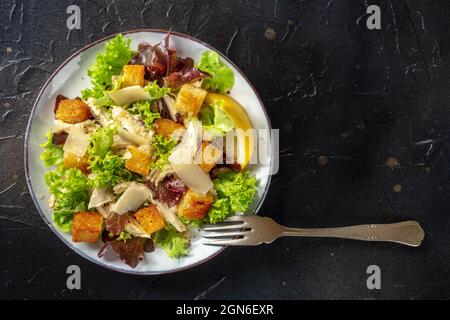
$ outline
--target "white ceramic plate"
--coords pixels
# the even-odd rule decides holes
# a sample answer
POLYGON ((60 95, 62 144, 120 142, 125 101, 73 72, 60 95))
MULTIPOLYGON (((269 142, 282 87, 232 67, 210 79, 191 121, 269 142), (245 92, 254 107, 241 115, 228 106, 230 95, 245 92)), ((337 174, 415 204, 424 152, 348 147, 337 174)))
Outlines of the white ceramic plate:
MULTIPOLYGON (((54 118, 53 113, 55 98, 59 94, 72 98, 80 95, 82 89, 90 86, 90 80, 86 73, 88 68, 95 60, 97 53, 103 51, 105 42, 116 35, 113 35, 95 42, 78 51, 65 61, 51 76, 43 86, 34 104, 27 127, 25 142, 25 169, 28 186, 34 202, 41 216, 57 236, 76 252, 91 261, 107 268, 122 272, 137 274, 158 274, 179 271, 199 264, 213 257, 222 251, 224 247, 204 246, 200 237, 193 237, 189 256, 177 260, 168 258, 161 248, 147 254, 134 270, 122 262, 111 250, 101 259, 96 256, 102 244, 71 243, 71 234, 61 232, 53 226, 51 209, 48 205, 49 194, 44 181, 44 175, 47 170, 39 158, 42 151, 39 145, 44 139, 44 133, 52 127, 54 118)), ((231 67, 235 75, 235 84, 230 94, 235 99, 245 108, 255 128, 270 129, 270 123, 262 102, 252 86, 239 69, 222 54, 218 52, 226 63, 231 67)), ((173 32, 170 38, 170 47, 176 48, 180 56, 188 56, 197 61, 204 50, 216 50, 208 45, 192 37, 173 32)), ((252 173, 257 177, 259 185, 257 195, 251 209, 256 213, 260 207, 266 194, 270 180, 270 165, 257 165, 252 168, 252 173)), ((132 40, 132 49, 137 50, 138 43, 145 42, 155 44, 161 41, 167 31, 163 30, 146 30, 129 31, 122 34, 132 40)))

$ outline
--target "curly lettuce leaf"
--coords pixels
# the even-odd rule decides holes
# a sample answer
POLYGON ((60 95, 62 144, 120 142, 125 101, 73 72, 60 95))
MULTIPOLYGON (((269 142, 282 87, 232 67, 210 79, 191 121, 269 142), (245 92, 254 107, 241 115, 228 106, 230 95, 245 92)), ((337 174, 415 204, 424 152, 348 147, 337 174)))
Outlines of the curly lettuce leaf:
POLYGON ((104 96, 104 91, 111 89, 112 83, 112 76, 120 74, 124 65, 127 64, 134 54, 131 48, 131 40, 124 37, 124 36, 120 34, 106 43, 104 52, 97 55, 96 61, 88 70, 88 75, 91 79, 92 88, 82 90, 82 98, 85 99, 92 97, 97 99, 104 96))
POLYGON ((168 162, 169 157, 175 147, 177 143, 175 140, 168 138, 169 139, 164 138, 164 136, 160 134, 159 134, 155 136, 155 139, 153 145, 155 147, 154 156, 155 156, 157 160, 152 164, 152 168, 158 169, 161 170, 168 162))
POLYGON ((88 151, 90 156, 104 158, 108 151, 110 150, 113 143, 113 137, 115 133, 116 135, 117 129, 114 127, 103 127, 92 133, 90 137, 91 143, 88 151))
POLYGON ((116 240, 127 242, 125 241, 130 240, 134 237, 130 234, 130 233, 124 230, 125 231, 120 232, 120 233, 116 240))
POLYGON ((133 114, 139 115, 145 126, 151 129, 153 128, 153 124, 155 120, 161 117, 160 113, 152 111, 152 107, 153 103, 163 98, 166 94, 170 92, 170 88, 160 87, 155 80, 147 84, 143 89, 148 92, 150 96, 150 100, 136 102, 127 109, 133 114))
POLYGON ((113 137, 117 129, 114 127, 103 127, 91 134, 91 143, 88 150, 90 156, 89 161, 89 168, 93 174, 89 180, 92 186, 102 188, 111 188, 121 182, 126 181, 137 180, 134 174, 125 168, 125 161, 123 157, 115 154, 110 150, 113 143, 113 137))
POLYGON ((170 93, 171 89, 166 87, 161 87, 158 85, 156 79, 155 81, 149 82, 144 88, 144 90, 148 92, 150 96, 150 101, 153 102, 159 100, 164 97, 167 93, 170 93))
POLYGON ((91 157, 89 161, 89 168, 93 174, 92 176, 91 183, 93 186, 101 188, 112 188, 121 182, 128 181, 132 181, 136 180, 136 176, 131 172, 125 168, 125 160, 121 156, 114 154, 109 150, 104 157, 96 156, 91 157))
POLYGON ((216 103, 208 105, 202 108, 199 113, 198 118, 202 123, 203 129, 207 130, 215 135, 222 136, 227 132, 234 128, 234 123, 230 117, 223 109, 223 100, 219 100, 216 103))
POLYGON ((206 219, 207 222, 212 223, 222 222, 224 219, 237 213, 245 213, 253 201, 256 191, 256 178, 249 175, 248 171, 242 172, 227 171, 225 172, 220 172, 217 178, 213 180, 215 190, 217 194, 217 198, 208 212, 206 219))
POLYGON ((204 79, 202 84, 203 88, 207 90, 212 91, 223 93, 227 93, 233 87, 234 83, 234 75, 232 70, 226 65, 221 61, 218 54, 212 51, 204 51, 201 56, 197 68, 201 71, 208 73, 212 77, 204 79))
POLYGON ((60 169, 46 173, 45 177, 45 181, 49 188, 49 191, 55 199, 53 209, 53 220, 56 226, 63 232, 70 232, 72 228, 72 222, 74 213, 80 211, 86 210, 89 199, 89 194, 90 188, 87 177, 77 168, 72 168, 65 171, 60 169))
POLYGON ((177 232, 175 228, 169 227, 170 228, 165 228, 155 233, 153 237, 153 241, 163 249, 167 254, 171 258, 179 258, 188 254, 188 241, 184 235, 177 232))
POLYGON ((46 141, 43 143, 39 145, 46 150, 41 153, 40 158, 44 163, 47 167, 61 164, 63 161, 63 149, 60 147, 54 145, 53 142, 53 137, 52 130, 49 130, 45 133, 46 141))
POLYGON ((149 100, 145 101, 137 102, 127 109, 133 114, 135 114, 139 115, 144 124, 147 128, 153 128, 153 124, 155 120, 161 117, 159 113, 157 112, 153 112, 151 108, 152 102, 149 100))
POLYGON ((230 199, 228 198, 222 198, 216 200, 208 211, 207 222, 212 224, 222 222, 228 217, 232 215, 232 212, 230 204, 230 199))

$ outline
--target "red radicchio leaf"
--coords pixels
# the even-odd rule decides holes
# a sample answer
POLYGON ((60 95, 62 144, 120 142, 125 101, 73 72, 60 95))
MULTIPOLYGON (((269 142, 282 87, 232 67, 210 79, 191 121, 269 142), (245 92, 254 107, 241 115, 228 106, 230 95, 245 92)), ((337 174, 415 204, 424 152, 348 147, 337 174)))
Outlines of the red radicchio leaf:
POLYGON ((129 64, 145 65, 145 73, 146 79, 153 81, 154 80, 159 80, 178 69, 178 59, 176 54, 176 50, 170 49, 168 47, 169 33, 162 42, 154 46, 144 42, 138 45, 138 51, 134 57, 130 60, 129 64))
POLYGON ((165 75, 166 71, 166 65, 164 61, 160 61, 159 57, 156 54, 155 50, 153 46, 145 42, 138 45, 138 50, 135 56, 130 60, 129 64, 136 65, 144 65, 145 69, 145 78, 152 81, 157 80, 161 78, 165 75))
POLYGON ((106 253, 108 250, 110 243, 110 241, 106 242, 105 242, 101 249, 99 251, 97 255, 98 258, 102 258, 106 253))
POLYGON ((145 65, 145 78, 150 81, 157 80, 161 85, 164 78, 164 83, 170 84, 170 87, 176 89, 184 83, 206 76, 194 68, 194 61, 190 58, 179 58, 176 53, 176 50, 169 48, 169 42, 170 34, 169 32, 161 42, 154 46, 148 43, 144 42, 138 45, 138 50, 136 54, 129 62, 129 64, 145 65))
POLYGON ((145 240, 144 251, 145 253, 149 253, 154 251, 155 249, 154 244, 152 239, 150 239, 146 238, 145 240))
POLYGON ((121 240, 117 240, 116 238, 112 239, 108 237, 105 237, 104 244, 97 254, 98 258, 102 258, 106 253, 110 247, 112 248, 122 261, 134 269, 140 261, 144 258, 144 253, 149 253, 155 250, 154 244, 152 239, 142 238, 137 237, 125 241, 121 240))
POLYGON ((148 184, 149 188, 155 193, 155 198, 165 203, 170 207, 174 206, 174 205, 178 204, 182 196, 186 193, 187 189, 186 185, 185 185, 181 179, 172 176, 164 179, 160 185, 156 186, 151 183, 148 184))
POLYGON ((173 89, 177 89, 183 85, 183 84, 204 78, 206 75, 194 67, 194 60, 188 57, 183 59, 179 59, 179 67, 178 71, 172 73, 163 79, 164 81, 164 85, 173 89))
POLYGON ((54 109, 54 113, 56 113, 58 109, 59 105, 59 103, 63 100, 67 100, 68 98, 61 94, 58 94, 55 101, 54 109))
POLYGON ((146 242, 144 238, 133 238, 125 241, 119 240, 114 240, 109 243, 112 248, 123 262, 130 266, 130 267, 135 268, 140 261, 144 258, 144 250, 146 242))
POLYGON ((107 216, 106 221, 106 230, 110 232, 115 235, 119 235, 124 229, 126 224, 130 221, 128 214, 119 215, 113 212, 112 212, 107 216))
POLYGON ((52 143, 57 146, 63 146, 65 143, 67 139, 68 135, 68 133, 64 131, 60 131, 60 132, 53 133, 52 138, 52 143))

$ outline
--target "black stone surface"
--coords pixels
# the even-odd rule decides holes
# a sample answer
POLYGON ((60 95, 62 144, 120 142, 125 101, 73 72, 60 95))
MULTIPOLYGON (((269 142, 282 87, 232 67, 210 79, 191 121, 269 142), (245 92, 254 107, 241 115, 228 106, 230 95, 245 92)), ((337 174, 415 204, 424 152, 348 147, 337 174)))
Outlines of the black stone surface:
POLYGON ((100 1, 37 1, 3 0, 0 4, 0 253, 0 297, 10 299, 57 298, 211 299, 220 298, 264 299, 303 298, 335 299, 450 298, 450 263, 450 170, 449 128, 450 124, 450 5, 448 1, 324 1, 320 0, 302 1, 100 1), (92 41, 114 33, 143 27, 170 29, 195 36, 222 51, 241 68, 258 90, 267 108, 274 128, 280 128, 280 171, 274 178, 261 213, 289 226, 324 227, 366 223, 385 223, 408 219, 420 220, 426 232, 426 240, 420 248, 410 248, 399 245, 319 239, 281 239, 272 244, 251 248, 229 248, 213 260, 191 270, 170 275, 143 277, 122 274, 106 270, 87 261, 70 250, 44 225, 32 202, 25 183, 23 164, 23 137, 33 101, 44 81, 69 55, 92 41), (70 291, 66 287, 66 267, 72 264, 80 265, 82 272, 82 289, 70 291), (377 4, 381 8, 382 30, 368 30, 366 26, 366 5, 377 4), (68 32, 66 25, 68 4, 80 5, 82 17, 82 29, 68 32), (382 290, 368 290, 366 268, 373 264, 378 265, 382 273, 382 290))

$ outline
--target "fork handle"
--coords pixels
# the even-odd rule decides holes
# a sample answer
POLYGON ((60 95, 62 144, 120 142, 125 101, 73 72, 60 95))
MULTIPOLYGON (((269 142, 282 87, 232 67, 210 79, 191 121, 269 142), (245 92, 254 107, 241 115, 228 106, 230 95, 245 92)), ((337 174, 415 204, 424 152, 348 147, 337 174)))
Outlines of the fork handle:
POLYGON ((382 241, 393 242, 415 247, 420 246, 425 235, 424 231, 418 222, 410 220, 402 222, 387 224, 371 224, 342 227, 332 228, 292 228, 284 227, 279 236, 324 237, 351 239, 367 241, 382 241))

